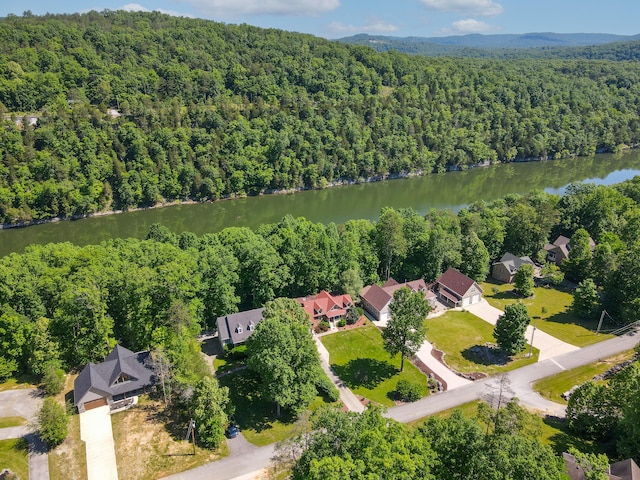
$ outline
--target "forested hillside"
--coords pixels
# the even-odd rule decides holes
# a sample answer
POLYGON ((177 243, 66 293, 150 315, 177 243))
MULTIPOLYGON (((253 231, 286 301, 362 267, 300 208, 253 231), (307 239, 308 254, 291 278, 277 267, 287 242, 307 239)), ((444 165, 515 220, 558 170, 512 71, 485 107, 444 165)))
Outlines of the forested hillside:
POLYGON ((393 52, 380 54, 366 47, 344 45, 303 34, 171 17, 159 13, 105 12, 76 15, 6 17, 0 21, 0 108, 6 118, 0 130, 0 221, 8 223, 148 205, 164 200, 189 199, 203 200, 282 189, 315 188, 343 179, 350 180, 412 172, 443 171, 449 167, 536 157, 564 157, 617 149, 639 143, 640 64, 602 61, 490 60, 414 57, 393 52), (36 115, 37 122, 32 126, 24 115, 36 115))

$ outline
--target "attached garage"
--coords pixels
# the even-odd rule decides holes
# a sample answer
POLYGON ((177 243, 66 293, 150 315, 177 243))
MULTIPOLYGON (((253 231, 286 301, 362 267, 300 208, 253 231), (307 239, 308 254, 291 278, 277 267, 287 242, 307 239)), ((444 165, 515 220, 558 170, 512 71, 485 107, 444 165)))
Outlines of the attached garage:
POLYGON ((107 399, 105 398, 101 398, 92 401, 86 402, 84 404, 84 410, 86 411, 103 406, 107 406, 107 399))

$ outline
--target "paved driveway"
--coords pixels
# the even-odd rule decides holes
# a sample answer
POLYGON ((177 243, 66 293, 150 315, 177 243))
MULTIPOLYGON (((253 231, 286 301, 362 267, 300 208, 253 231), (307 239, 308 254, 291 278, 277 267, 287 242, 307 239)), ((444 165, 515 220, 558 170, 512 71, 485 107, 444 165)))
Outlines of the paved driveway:
POLYGON ((432 355, 432 345, 427 340, 425 342, 416 354, 419 359, 446 383, 447 390, 450 390, 461 387, 472 382, 459 376, 446 367, 432 355))
MULTIPOLYGON (((540 353, 538 361, 542 361, 560 355, 574 351, 580 348, 562 341, 538 329, 531 325, 528 325, 525 336, 529 344, 533 335, 533 346, 538 349, 540 353)), ((495 325, 499 316, 503 314, 504 312, 492 306, 484 299, 480 302, 466 307, 469 312, 493 325, 495 325)))
POLYGON ((109 406, 102 406, 80 414, 80 421, 81 439, 86 443, 86 452, 88 480, 117 480, 118 478, 115 450, 109 406))
MULTIPOLYGON (((29 444, 29 480, 48 480, 49 476, 48 463, 48 455, 45 447, 37 434, 33 432, 29 425, 0 429, 0 439, 7 439, 25 437, 29 444)), ((37 389, 18 389, 0 392, 0 417, 5 417, 18 416, 23 418, 32 423, 36 422, 38 412, 42 404, 42 397, 37 389)))

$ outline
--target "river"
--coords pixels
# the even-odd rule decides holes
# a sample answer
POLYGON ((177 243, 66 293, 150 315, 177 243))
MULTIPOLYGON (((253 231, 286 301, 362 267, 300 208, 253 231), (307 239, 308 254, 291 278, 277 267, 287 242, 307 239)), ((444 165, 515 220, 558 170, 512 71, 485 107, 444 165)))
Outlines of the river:
POLYGON ((640 150, 621 154, 601 154, 591 157, 551 161, 502 164, 443 174, 338 187, 287 194, 267 195, 206 203, 180 205, 67 221, 49 223, 0 231, 0 256, 23 251, 28 244, 69 241, 79 245, 95 244, 110 238, 128 237, 143 238, 153 223, 162 223, 174 232, 190 231, 199 235, 232 226, 256 227, 260 224, 278 222, 284 215, 303 216, 312 221, 326 223, 332 222, 343 223, 350 219, 375 219, 384 205, 398 208, 411 207, 423 214, 432 208, 457 211, 477 200, 493 200, 512 193, 523 194, 536 189, 559 194, 572 182, 590 182, 609 185, 640 175, 640 150))

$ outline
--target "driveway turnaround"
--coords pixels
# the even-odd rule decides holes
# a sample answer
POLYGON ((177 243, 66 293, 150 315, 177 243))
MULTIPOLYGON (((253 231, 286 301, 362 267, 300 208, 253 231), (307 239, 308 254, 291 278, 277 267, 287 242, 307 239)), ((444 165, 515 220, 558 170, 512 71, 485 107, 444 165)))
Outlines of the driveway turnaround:
POLYGON ((422 362, 445 382, 447 387, 447 391, 464 386, 471 383, 471 381, 461 377, 453 372, 439 361, 432 355, 432 346, 427 340, 425 342, 415 355, 422 361, 422 362))
MULTIPOLYGON (((29 425, 0 429, 0 439, 25 438, 29 445, 29 480, 49 480, 48 458, 47 450, 37 434, 32 431, 29 425)), ((37 389, 17 389, 3 392, 0 392, 0 417, 9 417, 16 416, 24 418, 30 422, 36 422, 38 412, 42 404, 42 399, 41 395, 37 389)))
POLYGON ((109 406, 105 405, 97 408, 92 409, 80 414, 80 421, 81 439, 86 443, 86 455, 88 480, 117 480, 118 478, 115 450, 109 406))
MULTIPOLYGON (((538 349, 540 352, 538 361, 542 361, 562 354, 574 351, 580 348, 562 341, 538 329, 531 325, 528 325, 525 336, 529 344, 533 336, 533 346, 538 349)), ((480 302, 466 307, 469 312, 491 324, 495 325, 499 316, 503 314, 504 312, 492 306, 484 299, 480 302)))

